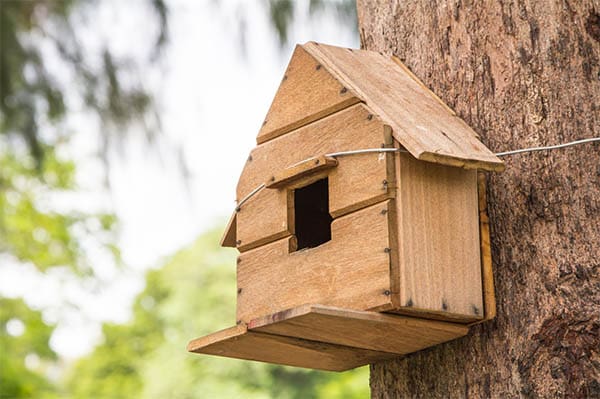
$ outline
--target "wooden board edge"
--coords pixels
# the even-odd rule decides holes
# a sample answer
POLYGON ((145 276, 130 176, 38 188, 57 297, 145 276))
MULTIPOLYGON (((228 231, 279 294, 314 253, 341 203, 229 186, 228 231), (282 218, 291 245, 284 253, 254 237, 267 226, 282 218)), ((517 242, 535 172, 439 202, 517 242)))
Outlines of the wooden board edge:
MULTIPOLYGON (((467 169, 478 169, 495 172, 502 172, 505 168, 505 163, 490 152, 489 160, 473 159, 469 159, 453 156, 449 154, 436 153, 428 151, 413 152, 408 146, 404 146, 419 160, 467 169)), ((401 143, 403 143, 402 138, 395 134, 395 138, 401 143)))
POLYGON ((308 314, 317 309, 317 305, 311 304, 305 304, 295 307, 291 308, 271 314, 255 318, 249 321, 247 325, 250 330, 255 330, 261 327, 278 322, 292 318, 308 314))
POLYGON ((201 348, 205 347, 212 344, 228 339, 243 335, 247 332, 247 326, 243 322, 232 327, 220 330, 209 335, 194 339, 189 342, 187 346, 187 351, 189 352, 200 353, 201 348))
POLYGON ((248 330, 245 324, 240 324, 190 341, 187 347, 188 351, 194 353, 284 365, 288 366, 341 372, 372 363, 397 357, 397 354, 377 351, 299 338, 248 330), (255 340, 254 345, 244 347, 244 339, 255 340), (279 353, 270 351, 269 344, 279 347, 279 353), (242 345, 240 350, 238 345, 242 345), (294 353, 296 349, 298 353, 294 353))
POLYGON ((350 107, 351 106, 361 102, 361 99, 355 95, 352 91, 349 91, 350 97, 343 101, 334 105, 321 110, 289 124, 263 134, 259 134, 256 139, 257 146, 263 144, 271 140, 284 135, 307 125, 315 122, 326 117, 350 107))
POLYGON ((258 332, 315 341, 390 354, 403 355, 415 352, 465 336, 469 331, 469 326, 445 321, 430 320, 419 318, 320 305, 305 305, 251 321, 248 325, 249 331, 258 332))
POLYGON ((288 309, 269 315, 253 319, 247 325, 248 330, 256 330, 262 327, 312 313, 330 316, 349 318, 366 321, 376 321, 386 323, 394 324, 401 320, 409 321, 414 323, 437 327, 441 329, 458 333, 464 333, 468 332, 468 327, 463 324, 458 324, 453 322, 433 320, 419 318, 406 315, 395 315, 393 314, 342 308, 318 304, 305 304, 300 306, 288 309))
POLYGON ((348 89, 362 102, 366 102, 366 98, 364 94, 357 85, 353 84, 352 80, 349 79, 347 75, 343 73, 327 55, 326 56, 319 47, 319 43, 313 41, 309 41, 302 45, 302 48, 307 52, 329 71, 328 72, 348 89))
POLYGON ((381 304, 377 306, 366 309, 366 311, 380 313, 382 313, 390 311, 396 308, 397 306, 393 300, 393 294, 392 294, 389 301, 383 304, 381 304))
POLYGON ((307 176, 333 168, 338 165, 337 159, 324 155, 319 156, 304 160, 294 165, 289 166, 275 174, 265 183, 265 188, 278 189, 283 188, 292 182, 303 178, 307 176))
MULTIPOLYGON (((386 153, 386 172, 389 189, 393 198, 388 209, 388 217, 389 256, 390 296, 390 301, 393 306, 399 305, 400 299, 400 264, 401 266, 399 243, 398 220, 398 197, 396 193, 398 189, 398 178, 396 172, 397 153, 386 153)), ((384 144, 386 148, 400 148, 399 143, 394 139, 392 127, 388 125, 384 125, 384 144)))
POLYGON ((359 201, 351 205, 337 210, 329 213, 334 220, 335 220, 361 210, 385 201, 390 200, 395 198, 391 194, 391 190, 386 193, 367 199, 368 200, 359 201))
POLYGON ((237 244, 236 245, 237 237, 236 239, 237 231, 237 212, 234 211, 229 220, 227 224, 223 235, 220 242, 220 247, 228 247, 235 248, 237 244))
POLYGON ((286 238, 292 235, 289 230, 285 230, 257 240, 250 242, 252 243, 237 245, 238 252, 244 252, 269 244, 278 240, 286 238))
POLYGON ((468 316, 461 314, 444 311, 436 311, 428 309, 425 309, 414 307, 401 306, 386 312, 387 313, 412 317, 422 318, 423 319, 454 323, 458 323, 467 326, 484 321, 484 317, 483 313, 480 317, 472 316, 468 316))
POLYGON ((487 185, 486 173, 479 172, 477 177, 478 189, 480 232, 481 264, 482 262, 482 284, 484 304, 484 319, 473 324, 476 324, 496 318, 496 301, 493 274, 493 268, 491 252, 490 232, 489 225, 489 218, 487 212, 487 195, 486 191, 487 185))

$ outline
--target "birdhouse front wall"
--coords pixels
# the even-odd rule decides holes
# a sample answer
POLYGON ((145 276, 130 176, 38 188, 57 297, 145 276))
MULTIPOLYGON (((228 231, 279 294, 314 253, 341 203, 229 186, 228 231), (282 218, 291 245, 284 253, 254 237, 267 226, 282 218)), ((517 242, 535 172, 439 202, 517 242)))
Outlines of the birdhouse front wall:
MULTIPOLYGON (((295 181, 282 188, 262 190, 243 206, 237 213, 237 248, 242 252, 295 234, 294 207, 294 189, 307 185, 317 180, 327 178, 328 192, 328 210, 332 218, 336 219, 351 212, 392 197, 395 193, 389 167, 393 154, 365 154, 348 157, 339 157, 337 167, 295 181)), ((237 189, 238 201, 259 185, 268 181, 283 170, 309 158, 334 152, 353 150, 363 148, 379 148, 392 141, 389 129, 363 104, 356 104, 346 109, 276 138, 258 146, 252 151, 240 178, 237 189)))
POLYGON ((295 237, 291 236, 245 252, 239 255, 237 269, 238 294, 237 301, 237 320, 247 323, 253 319, 305 304, 319 303, 351 309, 363 310, 391 307, 390 274, 390 242, 389 226, 393 200, 388 200, 335 219, 331 226, 331 240, 317 247, 291 252, 295 244, 295 237))
POLYGON ((261 144, 267 141, 357 103, 361 102, 360 98, 350 89, 332 75, 325 66, 324 66, 301 46, 296 46, 291 61, 286 70, 278 90, 257 136, 257 144, 261 144))

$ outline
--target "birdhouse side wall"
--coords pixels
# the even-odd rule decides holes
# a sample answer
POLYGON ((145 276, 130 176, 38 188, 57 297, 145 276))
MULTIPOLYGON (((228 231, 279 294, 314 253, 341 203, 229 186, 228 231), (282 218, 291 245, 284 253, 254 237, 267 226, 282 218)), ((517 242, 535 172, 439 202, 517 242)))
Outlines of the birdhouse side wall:
POLYGON ((394 299, 398 306, 397 311, 401 313, 419 314, 429 317, 469 322, 481 319, 484 315, 481 265, 477 181, 477 171, 418 161, 409 154, 403 153, 396 158, 397 191, 396 202, 398 267, 392 274, 396 288, 394 299))

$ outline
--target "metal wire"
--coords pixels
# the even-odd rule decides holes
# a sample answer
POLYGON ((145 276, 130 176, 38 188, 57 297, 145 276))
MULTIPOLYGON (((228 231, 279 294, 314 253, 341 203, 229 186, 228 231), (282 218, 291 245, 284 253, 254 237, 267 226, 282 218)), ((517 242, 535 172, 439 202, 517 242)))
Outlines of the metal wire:
POLYGON ((334 157, 359 154, 370 153, 396 152, 409 152, 403 149, 397 148, 373 148, 371 149, 366 149, 346 151, 325 154, 325 156, 334 157))
POLYGON ((520 153, 540 151, 546 150, 550 150, 564 148, 572 146, 592 142, 600 142, 600 137, 593 137, 595 138, 590 138, 578 140, 566 143, 556 145, 535 147, 514 150, 496 153, 495 155, 500 157, 502 156, 519 154, 520 153))
MULTIPOLYGON (((366 149, 346 151, 325 154, 325 156, 334 157, 367 153, 399 152, 409 152, 399 148, 374 148, 372 149, 366 149)), ((234 211, 239 212, 243 204, 247 202, 250 198, 257 194, 266 187, 265 183, 262 183, 254 189, 238 202, 234 211)), ((293 165, 296 165, 306 161, 311 158, 309 158, 298 162, 293 165)))
POLYGON ((237 203, 236 208, 236 213, 240 210, 242 205, 246 202, 253 196, 265 188, 265 183, 262 183, 262 184, 258 186, 237 203))
MULTIPOLYGON (((582 139, 557 145, 534 147, 520 149, 496 153, 494 154, 499 157, 523 153, 558 149, 593 142, 600 142, 600 137, 595 137, 593 138, 582 139)), ((334 157, 370 153, 401 152, 405 153, 409 151, 399 148, 372 148, 370 149, 363 149, 337 152, 325 154, 325 156, 334 157)), ((265 183, 258 186, 237 203, 235 210, 237 212, 241 209, 242 205, 248 201, 252 197, 265 188, 265 183)), ((297 163, 298 164, 307 160, 304 160, 297 163)))

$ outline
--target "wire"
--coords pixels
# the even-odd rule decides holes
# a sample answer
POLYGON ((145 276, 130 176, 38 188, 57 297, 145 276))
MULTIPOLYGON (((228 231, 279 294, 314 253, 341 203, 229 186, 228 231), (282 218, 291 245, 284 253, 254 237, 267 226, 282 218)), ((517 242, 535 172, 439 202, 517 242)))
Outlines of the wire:
POLYGON ((583 139, 557 145, 534 147, 514 150, 496 153, 495 155, 500 157, 502 156, 513 155, 521 153, 548 150, 558 149, 591 142, 600 142, 600 137, 591 138, 583 139))
MULTIPOLYGON (((596 137, 592 138, 582 139, 561 144, 548 146, 532 147, 496 153, 494 154, 499 157, 517 154, 531 152, 559 149, 592 142, 600 142, 600 137, 596 137)), ((399 148, 371 148, 369 149, 363 149, 337 152, 325 154, 325 156, 334 157, 370 153, 401 152, 405 153, 409 151, 399 148)), ((265 183, 258 186, 237 203, 235 210, 239 212, 243 204, 247 202, 252 197, 265 188, 265 183)), ((301 163, 307 160, 304 160, 297 163, 301 163)))
POLYGON ((265 188, 265 183, 262 183, 262 184, 258 186, 237 203, 236 208, 236 213, 240 210, 242 205, 246 202, 253 196, 265 188))
POLYGON ((407 152, 409 151, 398 148, 374 148, 370 149, 366 149, 346 151, 325 154, 325 156, 334 157, 359 154, 370 153, 396 152, 407 152))

